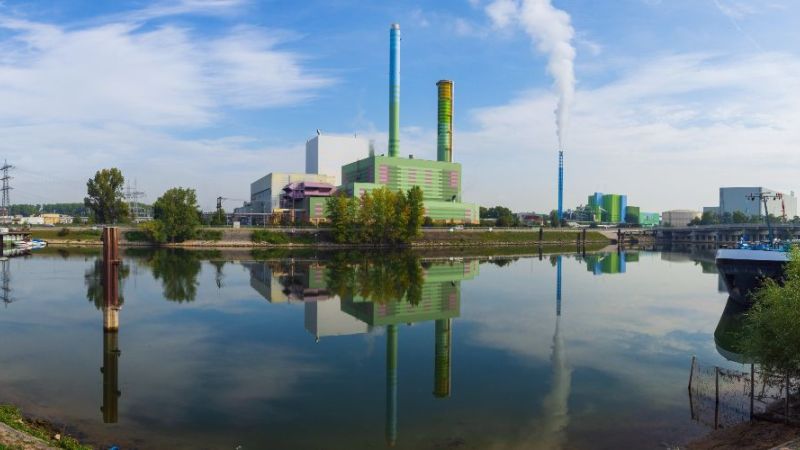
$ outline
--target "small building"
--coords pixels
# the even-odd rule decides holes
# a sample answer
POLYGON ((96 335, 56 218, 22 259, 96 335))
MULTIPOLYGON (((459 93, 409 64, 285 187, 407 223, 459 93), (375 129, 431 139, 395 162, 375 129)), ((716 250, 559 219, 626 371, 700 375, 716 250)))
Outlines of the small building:
POLYGON ((280 198, 283 192, 283 188, 291 183, 308 182, 327 183, 333 185, 335 182, 335 177, 331 175, 298 173, 287 173, 273 172, 251 183, 251 199, 249 207, 249 211, 255 213, 271 213, 280 208, 280 198))
POLYGON ((651 212, 640 212, 639 219, 639 225, 643 227, 653 227, 658 226, 661 222, 661 218, 659 213, 651 212))
POLYGON ((292 211, 294 212, 294 217, 304 222, 309 222, 317 224, 326 220, 325 208, 325 204, 328 198, 336 192, 336 188, 332 185, 328 183, 308 182, 302 182, 290 183, 283 188, 283 192, 281 196, 281 209, 292 211))
POLYGON ((44 225, 70 224, 74 221, 72 216, 54 213, 44 213, 39 216, 42 220, 44 225))
POLYGON ((693 220, 701 217, 702 214, 699 211, 685 210, 676 210, 664 211, 662 214, 662 224, 666 226, 680 227, 689 225, 688 224, 693 220))
POLYGON ((341 185, 341 167, 350 162, 362 159, 368 156, 370 151, 370 144, 366 139, 353 136, 343 136, 325 135, 319 134, 306 142, 306 173, 313 174, 330 175, 334 177, 333 185, 337 186, 341 185))

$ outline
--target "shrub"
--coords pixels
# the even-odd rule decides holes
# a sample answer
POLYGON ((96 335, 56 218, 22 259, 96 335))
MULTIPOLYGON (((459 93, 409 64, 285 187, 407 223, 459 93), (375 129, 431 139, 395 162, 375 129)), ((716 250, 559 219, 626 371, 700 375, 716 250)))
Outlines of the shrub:
POLYGON ((291 241, 286 234, 267 230, 255 230, 251 235, 251 240, 256 243, 281 244, 289 243, 291 241))
POLYGON ((70 230, 68 228, 64 227, 65 228, 61 228, 57 233, 58 236, 60 237, 64 237, 70 234, 70 230))
POLYGON ((204 230, 200 230, 197 235, 195 239, 206 241, 221 241, 223 234, 221 230, 210 230, 206 229, 204 230))

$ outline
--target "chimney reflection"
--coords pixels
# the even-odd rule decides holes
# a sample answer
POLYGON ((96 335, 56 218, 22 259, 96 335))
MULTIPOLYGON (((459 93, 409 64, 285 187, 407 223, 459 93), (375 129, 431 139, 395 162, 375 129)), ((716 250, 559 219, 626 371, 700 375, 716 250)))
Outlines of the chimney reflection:
POLYGON ((118 423, 118 400, 121 394, 119 390, 119 362, 120 352, 118 342, 119 320, 119 313, 121 306, 119 293, 120 267, 121 262, 119 253, 118 238, 118 229, 114 227, 106 227, 103 231, 103 250, 102 273, 103 297, 103 366, 101 370, 103 377, 103 404, 101 408, 104 423, 118 423))

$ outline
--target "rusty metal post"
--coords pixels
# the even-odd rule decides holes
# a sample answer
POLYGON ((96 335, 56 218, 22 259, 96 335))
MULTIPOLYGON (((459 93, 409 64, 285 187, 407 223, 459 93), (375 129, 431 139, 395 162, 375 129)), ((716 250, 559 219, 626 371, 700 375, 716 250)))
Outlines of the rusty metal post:
POLYGON ((715 367, 715 410, 714 427, 715 431, 718 427, 719 411, 719 367, 715 367))
POLYGON ((787 423, 789 422, 790 400, 789 396, 790 392, 790 382, 788 369, 785 376, 786 401, 785 399, 785 415, 784 422, 787 423))
POLYGON ((754 364, 751 363, 751 367, 750 390, 750 418, 751 422, 753 420, 754 412, 754 381, 755 375, 754 368, 754 364))
POLYGON ((119 303, 119 248, 118 227, 105 227, 103 230, 103 273, 102 277, 103 285, 104 304, 103 308, 104 316, 104 329, 107 331, 114 331, 118 329, 119 325, 118 319, 120 306, 119 303))

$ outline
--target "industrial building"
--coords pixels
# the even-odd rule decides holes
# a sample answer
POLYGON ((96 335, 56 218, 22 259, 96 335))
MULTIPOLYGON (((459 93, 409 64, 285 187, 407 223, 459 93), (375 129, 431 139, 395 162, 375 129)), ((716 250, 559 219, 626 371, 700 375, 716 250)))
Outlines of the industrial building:
POLYGON ((331 175, 319 174, 295 173, 287 173, 273 172, 251 183, 250 192, 250 202, 249 206, 254 213, 273 213, 281 209, 280 199, 284 188, 291 183, 309 182, 320 183, 326 183, 332 185, 335 183, 335 177, 331 175))
POLYGON ((438 101, 437 160, 415 159, 412 154, 401 158, 399 141, 400 61, 400 25, 392 24, 390 31, 390 76, 389 137, 388 154, 376 155, 372 144, 364 138, 344 136, 329 136, 321 133, 306 142, 306 173, 270 173, 251 184, 250 202, 235 210, 236 214, 264 215, 287 211, 294 218, 316 222, 325 221, 325 198, 336 192, 328 187, 334 187, 350 196, 358 196, 381 187, 405 191, 418 185, 423 191, 424 215, 436 221, 454 223, 479 223, 479 208, 477 204, 463 203, 461 165, 453 161, 453 81, 442 80, 437 83, 438 101), (312 195, 304 188, 310 186, 327 188, 312 195))
POLYGON ((719 215, 732 214, 737 211, 749 216, 762 216, 766 215, 764 202, 758 199, 766 197, 766 207, 769 214, 790 220, 797 216, 797 200, 793 191, 788 194, 762 187, 720 187, 719 192, 719 215))
POLYGON ((591 212, 591 222, 617 223, 621 223, 625 221, 625 214, 627 206, 627 196, 616 194, 605 194, 596 192, 589 196, 587 205, 591 212))
POLYGON ((354 136, 338 136, 319 134, 306 142, 306 149, 305 172, 309 174, 322 174, 334 176, 333 186, 341 186, 341 168, 348 163, 367 157, 370 153, 371 144, 368 140, 354 136))
POLYGON ((701 212, 692 210, 671 210, 662 212, 662 224, 666 226, 680 227, 688 225, 693 219, 701 217, 701 212))
POLYGON ((342 182, 341 189, 349 195, 358 196, 377 188, 386 187, 392 190, 406 190, 418 185, 423 191, 425 215, 436 221, 458 223, 480 223, 478 204, 462 203, 462 188, 461 164, 453 162, 453 81, 442 80, 437 83, 438 100, 437 117, 437 161, 426 160, 400 156, 399 129, 400 79, 399 75, 400 29, 398 24, 393 24, 390 30, 390 74, 389 141, 388 156, 371 154, 365 158, 346 165, 342 167, 342 182))

